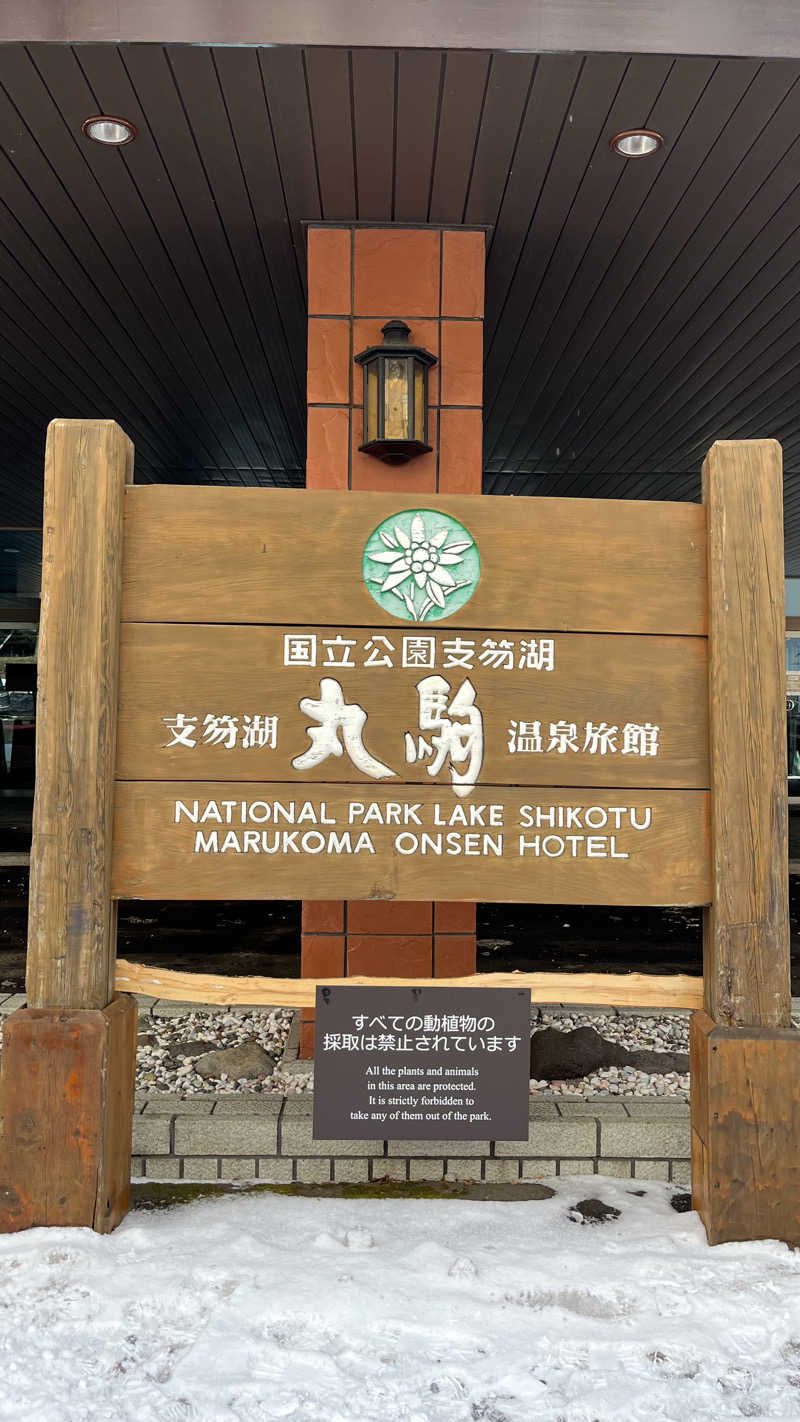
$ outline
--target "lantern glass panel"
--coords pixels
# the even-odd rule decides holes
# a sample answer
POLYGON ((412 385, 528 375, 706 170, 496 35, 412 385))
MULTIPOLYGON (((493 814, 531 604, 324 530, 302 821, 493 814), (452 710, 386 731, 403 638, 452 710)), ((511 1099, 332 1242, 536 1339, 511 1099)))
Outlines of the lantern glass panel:
POLYGON ((409 410, 408 361, 402 357, 387 356, 384 360, 384 426, 383 437, 387 439, 409 439, 409 410))
POLYGON ((426 425, 425 392, 426 384, 425 369, 421 361, 414 361, 414 425, 413 436, 417 441, 426 442, 426 425))
POLYGON ((378 372, 378 360, 374 359, 364 366, 364 442, 375 440, 378 436, 378 391, 379 387, 378 372))

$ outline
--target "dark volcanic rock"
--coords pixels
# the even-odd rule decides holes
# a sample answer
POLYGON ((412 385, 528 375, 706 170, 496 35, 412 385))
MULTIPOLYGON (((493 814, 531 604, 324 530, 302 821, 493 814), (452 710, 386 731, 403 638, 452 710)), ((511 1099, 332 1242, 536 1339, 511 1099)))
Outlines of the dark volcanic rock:
POLYGON ((692 1211, 692 1197, 690 1193, 682 1192, 671 1195, 670 1204, 675 1211, 681 1213, 692 1211))
POLYGON ((690 1058, 688 1053, 640 1049, 625 1053, 626 1059, 621 1065, 627 1065, 649 1074, 662 1074, 673 1072, 682 1074, 690 1071, 690 1058))
POLYGON ((565 1032, 549 1027, 533 1034, 531 1041, 531 1078, 548 1081, 580 1078, 610 1067, 630 1067, 649 1073, 687 1072, 689 1068, 689 1057, 687 1053, 644 1050, 629 1051, 617 1044, 606 1040, 592 1027, 582 1027, 565 1032))
POLYGON ((621 1213, 619 1209, 606 1204, 597 1198, 591 1197, 578 1202, 569 1212, 569 1218, 575 1222, 592 1225, 602 1223, 619 1218, 621 1213))

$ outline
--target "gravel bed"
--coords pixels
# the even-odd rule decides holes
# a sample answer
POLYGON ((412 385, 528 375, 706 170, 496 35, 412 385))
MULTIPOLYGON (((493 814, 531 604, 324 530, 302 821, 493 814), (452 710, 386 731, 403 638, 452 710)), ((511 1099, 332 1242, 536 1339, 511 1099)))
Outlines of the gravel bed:
POLYGON ((689 1014, 618 1016, 614 1010, 604 1013, 575 1011, 571 1013, 541 1009, 532 1023, 533 1032, 552 1026, 565 1032, 580 1027, 592 1027, 607 1040, 615 1042, 628 1050, 644 1049, 666 1051, 689 1051, 689 1014))
POLYGON ((611 1067, 578 1080, 530 1081, 530 1094, 542 1092, 580 1099, 593 1098, 628 1097, 675 1098, 689 1100, 690 1073, 648 1073, 627 1067, 623 1068, 611 1067))
MULTIPOLYGON (((294 1014, 292 1010, 238 1010, 227 1012, 197 1010, 171 1017, 140 1016, 137 1054, 136 1091, 163 1092, 185 1097, 203 1093, 218 1094, 242 1092, 254 1094, 296 1095, 313 1090, 313 1064, 295 1060, 284 1064, 282 1058, 294 1014), (236 1046, 253 1040, 275 1060, 274 1072, 264 1077, 237 1080, 225 1075, 203 1079, 194 1068, 205 1051, 236 1046)), ((564 1031, 590 1026, 605 1038, 629 1050, 688 1051, 689 1013, 621 1015, 610 1009, 601 1012, 559 1011, 536 1009, 531 1026, 532 1033, 551 1026, 564 1031)), ((530 1094, 545 1093, 580 1099, 620 1097, 689 1099, 689 1073, 646 1073, 630 1067, 609 1067, 578 1080, 530 1080, 530 1094)), ((800 1030, 800 1015, 793 1015, 792 1025, 800 1030)))
MULTIPOLYGON (((141 1018, 139 1031, 153 1041, 140 1044, 137 1055, 137 1090, 168 1092, 186 1096, 201 1093, 249 1092, 294 1095, 313 1089, 313 1068, 296 1061, 283 1068, 281 1058, 293 1016, 291 1010, 266 1012, 256 1010, 224 1013, 196 1011, 169 1018, 141 1018), (277 1061, 273 1075, 263 1078, 236 1081, 226 1076, 204 1079, 193 1069, 199 1057, 198 1038, 210 1045, 202 1051, 255 1040, 277 1061), (182 1050, 184 1042, 193 1048, 189 1053, 182 1050)), ((688 1016, 619 1016, 615 1013, 566 1013, 540 1009, 532 1023, 532 1032, 551 1026, 565 1031, 582 1026, 592 1026, 604 1037, 628 1049, 688 1051, 688 1016)), ((630 1068, 611 1067, 576 1081, 530 1081, 530 1093, 547 1092, 576 1098, 625 1096, 638 1097, 688 1097, 689 1074, 650 1074, 630 1068)))
POLYGON ((161 1091, 186 1096, 202 1093, 298 1094, 309 1089, 314 1073, 300 1069, 286 1074, 280 1063, 293 1018, 293 1010, 261 1011, 203 1012, 199 1010, 168 1018, 140 1017, 137 1053, 136 1091, 161 1091), (208 1051, 232 1047, 255 1040, 276 1062, 275 1072, 265 1077, 235 1080, 226 1075, 204 1079, 195 1070, 196 1062, 208 1051))

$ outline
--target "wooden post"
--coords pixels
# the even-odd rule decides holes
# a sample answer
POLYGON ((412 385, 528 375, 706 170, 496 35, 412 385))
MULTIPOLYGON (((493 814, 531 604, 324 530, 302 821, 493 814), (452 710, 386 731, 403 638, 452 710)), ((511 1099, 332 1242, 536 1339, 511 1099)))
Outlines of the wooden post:
POLYGON ((787 789, 785 751, 784 593, 781 450, 774 440, 715 443, 703 469, 703 495, 708 521, 709 626, 712 856, 713 901, 704 919, 705 1011, 692 1018, 692 1164, 694 1200, 712 1243, 772 1236, 800 1243, 800 1190, 791 1129, 799 1112, 800 1036, 787 1031, 791 1008, 787 848, 787 789))
POLYGON ((131 997, 114 998, 116 917, 110 894, 111 848, 117 708, 123 502, 125 484, 132 479, 133 446, 114 421, 56 420, 48 429, 45 472, 42 605, 39 651, 36 789, 31 860, 27 980, 28 1008, 10 1018, 5 1028, 0 1097, 5 1128, 0 1147, 0 1231, 44 1224, 81 1224, 108 1231, 127 1211, 133 1084, 136 1004, 131 997))

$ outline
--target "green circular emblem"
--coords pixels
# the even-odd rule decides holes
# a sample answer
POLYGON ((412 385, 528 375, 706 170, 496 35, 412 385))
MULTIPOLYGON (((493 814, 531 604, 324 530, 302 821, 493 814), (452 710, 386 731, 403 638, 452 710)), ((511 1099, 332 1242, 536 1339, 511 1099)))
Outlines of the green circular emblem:
POLYGON ((380 523, 367 540, 364 550, 362 570, 366 587, 378 605, 393 616, 409 621, 428 622, 448 617, 465 605, 474 593, 480 578, 480 557, 473 538, 461 523, 447 513, 426 509, 397 513, 380 523))

